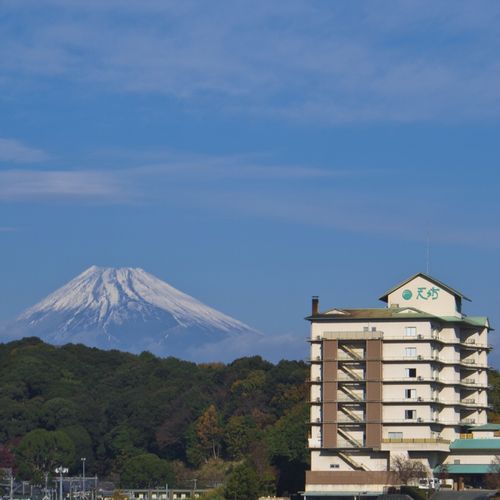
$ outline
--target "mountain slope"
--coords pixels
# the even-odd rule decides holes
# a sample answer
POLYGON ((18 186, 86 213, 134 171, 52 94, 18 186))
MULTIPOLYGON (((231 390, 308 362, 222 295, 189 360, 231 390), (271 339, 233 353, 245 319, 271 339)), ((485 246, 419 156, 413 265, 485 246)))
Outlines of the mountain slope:
POLYGON ((204 304, 139 268, 106 268, 93 266, 20 315, 8 328, 11 336, 37 336, 50 343, 59 344, 74 342, 106 349, 115 348, 132 352, 150 351, 158 355, 173 355, 189 359, 206 344, 221 343, 226 339, 243 336, 258 336, 257 332, 248 326, 204 304))

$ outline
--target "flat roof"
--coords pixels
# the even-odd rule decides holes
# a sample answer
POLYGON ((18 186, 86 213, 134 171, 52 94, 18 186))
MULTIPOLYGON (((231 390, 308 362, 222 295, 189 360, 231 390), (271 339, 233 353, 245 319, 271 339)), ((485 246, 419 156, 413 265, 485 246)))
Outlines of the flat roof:
MULTIPOLYGON (((491 464, 446 464, 446 469, 448 473, 455 474, 487 474, 491 472, 491 464)), ((442 471, 441 467, 436 467, 434 470, 435 473, 443 472, 442 471)))
POLYGON ((350 309, 332 308, 314 315, 309 316, 304 319, 309 320, 381 320, 390 320, 417 319, 438 321, 444 323, 457 323, 467 325, 484 327, 493 330, 489 325, 487 317, 479 316, 439 316, 428 313, 412 307, 390 307, 388 308, 360 308, 350 309))
POLYGON ((500 424, 492 423, 482 425, 478 426, 469 426, 469 430, 471 431, 480 430, 489 431, 487 430, 495 431, 500 430, 500 424))
POLYGON ((484 439, 478 438, 474 439, 460 439, 453 441, 450 445, 450 450, 458 450, 462 449, 475 450, 500 450, 500 438, 486 438, 484 439))

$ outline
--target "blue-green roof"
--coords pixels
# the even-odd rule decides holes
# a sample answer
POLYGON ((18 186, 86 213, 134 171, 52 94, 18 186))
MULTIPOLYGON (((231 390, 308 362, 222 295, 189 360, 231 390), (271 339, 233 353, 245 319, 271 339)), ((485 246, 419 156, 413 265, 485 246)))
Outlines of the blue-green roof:
MULTIPOLYGON (((446 467, 448 473, 453 474, 487 474, 491 472, 491 464, 448 464, 446 467)), ((434 473, 442 472, 442 470, 439 466, 434 469, 434 473)))
POLYGON ((460 439, 453 441, 450 445, 450 450, 464 449, 475 450, 480 450, 484 449, 491 450, 500 450, 500 438, 492 438, 488 439, 460 439))
POLYGON ((469 430, 472 431, 478 430, 483 431, 481 430, 488 431, 495 431, 500 430, 500 424, 490 423, 478 426, 472 426, 474 425, 469 426, 469 430))

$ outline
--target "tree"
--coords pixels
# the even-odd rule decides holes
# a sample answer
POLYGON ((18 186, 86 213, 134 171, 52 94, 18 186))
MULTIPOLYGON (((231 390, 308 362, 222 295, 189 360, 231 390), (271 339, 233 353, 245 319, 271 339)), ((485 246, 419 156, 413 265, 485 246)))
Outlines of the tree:
POLYGON ((301 490, 304 488, 304 484, 305 470, 307 469, 309 457, 307 449, 307 435, 308 429, 309 411, 308 407, 304 402, 295 407, 276 422, 276 424, 268 431, 266 440, 268 445, 271 464, 277 467, 278 471, 278 482, 277 486, 278 494, 301 490))
POLYGON ((74 425, 77 421, 77 410, 76 406, 73 402, 63 398, 57 397, 45 402, 40 410, 40 421, 43 427, 48 430, 54 430, 63 427, 74 425))
POLYGON ((131 458, 126 461, 121 472, 120 479, 121 487, 128 488, 148 488, 160 486, 164 487, 165 484, 173 484, 174 480, 173 470, 169 462, 161 459, 156 455, 149 453, 145 453, 131 458))
POLYGON ((71 439, 63 431, 47 431, 42 429, 38 429, 28 433, 22 440, 16 450, 16 457, 19 468, 19 474, 21 478, 29 479, 33 478, 37 481, 41 481, 44 473, 52 473, 55 467, 63 465, 67 466, 73 463, 75 456, 75 448, 71 439))
POLYGON ((496 490, 500 489, 500 456, 497 455, 492 461, 489 468, 489 473, 486 475, 485 480, 487 487, 492 489, 496 489, 496 490))
POLYGON ((255 470, 246 462, 235 467, 233 471, 230 475, 226 484, 224 492, 224 498, 231 500, 254 500, 258 498, 259 490, 259 479, 255 470))
POLYGON ((220 423, 220 418, 215 405, 211 404, 198 419, 195 428, 197 437, 202 448, 213 456, 213 458, 218 458, 220 454, 220 446, 223 433, 223 430, 220 423))
POLYGON ((396 455, 391 460, 391 471, 393 471, 399 484, 403 485, 407 485, 410 483, 422 478, 427 478, 429 475, 429 470, 423 463, 418 460, 413 460, 403 455, 396 455))
POLYGON ((256 432, 256 428, 255 424, 251 418, 246 416, 232 416, 227 423, 224 434, 225 447, 230 458, 236 460, 241 460, 248 451, 251 442, 255 440, 256 432))

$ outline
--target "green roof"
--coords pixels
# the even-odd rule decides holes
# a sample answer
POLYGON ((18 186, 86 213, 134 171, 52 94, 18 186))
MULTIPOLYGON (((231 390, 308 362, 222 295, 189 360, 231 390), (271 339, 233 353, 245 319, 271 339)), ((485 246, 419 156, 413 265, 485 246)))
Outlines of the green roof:
MULTIPOLYGON (((451 474, 486 474, 491 472, 491 464, 447 464, 446 467, 447 472, 451 474)), ((438 473, 443 470, 439 467, 434 468, 434 473, 438 473)))
POLYGON ((478 426, 469 426, 469 430, 472 431, 478 430, 491 431, 495 431, 500 430, 500 424, 490 423, 478 426))
MULTIPOLYGON (((441 316, 440 319, 449 322, 454 322, 459 321, 474 326, 489 327, 488 318, 483 316, 466 316, 464 315, 461 319, 454 316, 441 316)), ((493 330, 492 328, 489 329, 493 330)))
POLYGON ((335 308, 306 317, 307 320, 347 321, 354 320, 398 320, 407 319, 436 321, 459 324, 486 327, 491 330, 493 329, 489 327, 487 317, 469 317, 464 315, 460 317, 456 316, 439 316, 428 313, 412 307, 392 307, 388 308, 373 308, 353 309, 335 308))
POLYGON ((500 450, 500 438, 492 438, 488 439, 460 439, 453 441, 450 445, 450 450, 458 450, 462 449, 475 450, 500 450))

